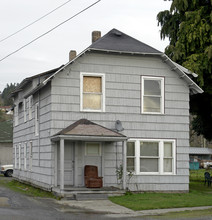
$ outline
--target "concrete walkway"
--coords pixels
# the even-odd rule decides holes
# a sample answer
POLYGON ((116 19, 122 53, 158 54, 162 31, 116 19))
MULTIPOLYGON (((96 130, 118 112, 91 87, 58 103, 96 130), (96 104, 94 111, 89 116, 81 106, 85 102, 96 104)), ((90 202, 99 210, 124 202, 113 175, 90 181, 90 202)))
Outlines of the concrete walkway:
POLYGON ((72 207, 72 208, 81 209, 95 213, 100 213, 115 217, 115 216, 120 217, 138 216, 142 216, 157 215, 166 213, 171 212, 179 212, 189 210, 201 210, 208 209, 212 208, 212 206, 197 207, 185 208, 180 208, 162 209, 148 210, 138 211, 134 211, 132 210, 119 205, 115 204, 108 200, 98 200, 82 201, 68 200, 70 201, 64 200, 66 201, 61 200, 63 201, 58 201, 58 203, 72 207))

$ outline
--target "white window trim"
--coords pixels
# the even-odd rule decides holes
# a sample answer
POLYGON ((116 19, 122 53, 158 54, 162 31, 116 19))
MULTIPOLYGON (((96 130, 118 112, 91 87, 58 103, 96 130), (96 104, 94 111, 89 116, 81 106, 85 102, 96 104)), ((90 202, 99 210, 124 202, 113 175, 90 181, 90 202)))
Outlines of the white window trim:
POLYGON ((18 103, 14 108, 14 126, 16 126, 20 123, 19 122, 18 118, 19 120, 18 116, 19 117, 18 107, 19 109, 18 105, 18 103))
POLYGON ((28 169, 27 168, 27 142, 25 142, 24 145, 24 170, 28 169))
POLYGON ((19 159, 18 169, 21 170, 21 143, 19 143, 19 147, 18 152, 19 156, 18 160, 19 159))
POLYGON ((17 145, 15 145, 14 148, 14 160, 15 170, 17 167, 17 145))
POLYGON ((89 142, 85 142, 85 156, 89 156, 87 157, 91 156, 89 157, 101 156, 102 152, 102 146, 101 142, 89 142), (90 143, 88 144, 96 143, 94 144, 99 144, 99 155, 87 155, 87 144, 90 143))
POLYGON ((34 112, 35 116, 34 118, 35 122, 35 136, 38 136, 39 134, 39 103, 36 103, 35 106, 35 110, 34 112))
POLYGON ((164 87, 165 87, 164 82, 164 77, 157 77, 145 76, 141 76, 142 80, 141 81, 141 114, 164 114, 164 105, 165 95, 164 90, 165 92, 164 87), (161 101, 160 112, 144 112, 143 109, 144 105, 143 107, 144 99, 143 101, 144 97, 144 81, 145 79, 154 80, 161 80, 161 101))
POLYGON ((80 111, 89 112, 105 112, 105 74, 101 73, 89 73, 81 72, 80 75, 80 111), (100 110, 84 109, 83 108, 83 77, 86 76, 101 77, 102 79, 102 100, 101 105, 102 105, 100 110))
POLYGON ((31 171, 32 171, 32 161, 33 155, 33 151, 32 147, 33 149, 32 141, 30 141, 29 144, 29 152, 28 157, 29 163, 28 161, 29 165, 28 170, 31 171))
POLYGON ((29 116, 28 114, 29 120, 32 120, 32 95, 28 97, 28 108, 29 116))
POLYGON ((26 99, 23 99, 23 110, 24 118, 24 122, 28 121, 27 120, 27 116, 26 105, 26 99))
POLYGON ((128 139, 128 142, 135 142, 135 170, 134 174, 137 175, 175 175, 176 173, 176 140, 172 139, 128 139), (159 142, 159 172, 140 172, 139 167, 140 169, 140 144, 141 140, 143 142, 159 142), (165 142, 171 142, 172 144, 172 153, 173 157, 172 162, 172 172, 163 172, 163 163, 164 159, 163 144, 165 142))

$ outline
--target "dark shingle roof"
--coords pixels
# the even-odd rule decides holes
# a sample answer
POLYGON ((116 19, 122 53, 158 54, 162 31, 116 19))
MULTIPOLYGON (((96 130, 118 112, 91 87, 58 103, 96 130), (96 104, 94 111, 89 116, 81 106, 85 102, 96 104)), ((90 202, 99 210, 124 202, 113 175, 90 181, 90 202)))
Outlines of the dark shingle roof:
POLYGON ((13 135, 12 137, 13 129, 13 124, 12 120, 7 120, 9 121, 0 122, 0 143, 4 142, 7 143, 11 143, 12 141, 12 139, 13 135))
POLYGON ((86 119, 80 119, 66 128, 57 133, 56 135, 67 135, 86 136, 93 136, 110 137, 125 137, 125 136, 117 132, 94 123, 86 119))
POLYGON ((161 54, 163 53, 139 41, 116 29, 112 29, 112 30, 89 46, 90 49, 104 50, 113 51, 127 52, 130 53, 130 52, 134 53, 157 54, 161 54))

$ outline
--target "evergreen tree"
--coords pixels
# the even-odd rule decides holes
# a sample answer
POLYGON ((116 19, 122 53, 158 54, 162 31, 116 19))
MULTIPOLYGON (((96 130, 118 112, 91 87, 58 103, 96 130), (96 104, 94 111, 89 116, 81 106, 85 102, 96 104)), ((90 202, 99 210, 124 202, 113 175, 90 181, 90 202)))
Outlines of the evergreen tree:
POLYGON ((16 88, 17 84, 16 83, 12 84, 14 83, 10 83, 10 86, 8 83, 6 86, 1 95, 1 96, 3 100, 3 104, 6 106, 8 106, 13 105, 13 101, 11 97, 10 99, 10 95, 12 91, 16 88))
POLYGON ((204 91, 204 94, 192 95, 190 98, 191 113, 195 114, 196 116, 193 121, 193 127, 199 136, 201 133, 207 140, 212 140, 212 67, 212 0, 173 0, 171 6, 170 10, 166 10, 158 13, 157 17, 158 23, 161 27, 161 38, 169 37, 170 43, 165 50, 165 53, 174 61, 184 66, 190 70, 198 74, 198 78, 194 79, 204 91))

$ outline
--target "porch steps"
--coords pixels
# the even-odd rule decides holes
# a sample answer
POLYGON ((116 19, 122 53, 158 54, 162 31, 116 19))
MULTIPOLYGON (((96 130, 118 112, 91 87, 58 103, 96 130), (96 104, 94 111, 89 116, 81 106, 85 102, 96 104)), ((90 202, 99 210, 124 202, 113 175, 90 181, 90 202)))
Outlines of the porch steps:
POLYGON ((106 199, 110 196, 120 196, 124 194, 125 192, 124 190, 116 189, 110 190, 112 189, 92 189, 84 188, 79 190, 73 189, 66 189, 62 192, 58 193, 57 194, 63 197, 63 200, 75 200, 79 201, 86 200, 102 200, 106 199))

